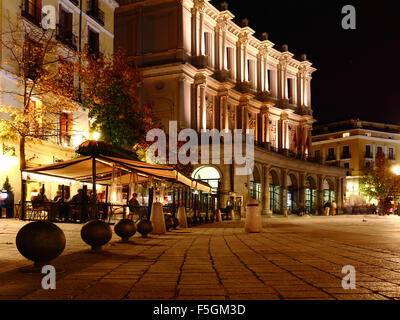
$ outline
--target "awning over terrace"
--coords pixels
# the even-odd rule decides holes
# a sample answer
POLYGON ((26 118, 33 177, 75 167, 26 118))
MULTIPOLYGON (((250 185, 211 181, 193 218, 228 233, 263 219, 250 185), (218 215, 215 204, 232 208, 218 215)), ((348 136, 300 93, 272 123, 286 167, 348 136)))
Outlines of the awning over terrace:
POLYGON ((82 182, 91 183, 94 175, 96 184, 111 185, 113 171, 113 167, 117 166, 121 173, 122 183, 127 185, 130 181, 130 177, 131 173, 137 173, 137 182, 141 182, 146 181, 152 177, 156 179, 177 182, 196 190, 211 193, 211 187, 207 184, 203 182, 197 181, 187 177, 170 166, 150 164, 137 161, 98 154, 95 156, 84 156, 76 159, 39 167, 26 169, 25 172, 35 173, 55 177, 70 179, 82 182))

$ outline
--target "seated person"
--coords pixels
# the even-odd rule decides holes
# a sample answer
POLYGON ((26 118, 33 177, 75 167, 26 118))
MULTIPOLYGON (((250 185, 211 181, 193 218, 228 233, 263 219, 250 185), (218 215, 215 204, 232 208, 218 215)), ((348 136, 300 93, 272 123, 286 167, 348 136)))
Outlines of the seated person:
POLYGON ((132 196, 132 198, 128 201, 129 209, 131 214, 139 214, 140 206, 140 204, 138 200, 137 199, 137 193, 133 193, 132 196))
POLYGON ((60 190, 59 189, 56 193, 56 195, 54 199, 53 198, 53 202, 58 202, 62 201, 62 191, 60 190))

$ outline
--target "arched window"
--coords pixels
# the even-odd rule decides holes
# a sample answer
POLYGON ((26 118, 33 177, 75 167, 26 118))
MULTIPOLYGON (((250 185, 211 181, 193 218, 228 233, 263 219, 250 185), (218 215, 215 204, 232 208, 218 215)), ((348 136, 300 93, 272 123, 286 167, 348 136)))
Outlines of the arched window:
POLYGON ((212 188, 213 193, 216 193, 218 188, 219 182, 221 178, 219 171, 215 168, 210 166, 206 166, 196 169, 192 174, 192 178, 203 181, 208 183, 212 188))

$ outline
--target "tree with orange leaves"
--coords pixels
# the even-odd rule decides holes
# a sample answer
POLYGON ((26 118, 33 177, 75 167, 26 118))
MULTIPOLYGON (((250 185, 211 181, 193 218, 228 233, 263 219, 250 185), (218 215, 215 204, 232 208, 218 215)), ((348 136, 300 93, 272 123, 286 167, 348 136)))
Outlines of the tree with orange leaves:
POLYGON ((2 98, 2 104, 0 104, 0 138, 18 140, 19 144, 20 170, 24 170, 26 166, 25 144, 29 141, 44 139, 59 135, 58 126, 61 114, 75 111, 78 107, 75 97, 73 63, 75 56, 73 52, 65 49, 63 44, 56 40, 54 29, 44 29, 26 22, 21 16, 11 18, 8 14, 4 19, 8 24, 0 36, 0 46, 3 50, 2 68, 8 75, 11 84, 6 87, 4 83, 0 91, 2 98))
POLYGON ((82 107, 88 109, 90 117, 94 119, 92 128, 100 132, 102 141, 111 143, 116 146, 131 149, 135 145, 142 142, 146 135, 146 132, 152 128, 157 126, 157 122, 154 118, 151 108, 147 106, 140 108, 138 98, 138 89, 142 81, 142 76, 140 71, 136 68, 131 66, 125 53, 121 50, 116 50, 113 54, 108 56, 98 55, 93 56, 87 53, 82 53, 81 62, 78 68, 82 86, 82 107))
POLYGON ((364 175, 360 179, 360 192, 370 198, 379 200, 379 204, 385 213, 388 213, 391 207, 391 201, 395 201, 400 199, 400 177, 395 174, 391 164, 382 152, 376 155, 374 165, 365 169, 364 175))

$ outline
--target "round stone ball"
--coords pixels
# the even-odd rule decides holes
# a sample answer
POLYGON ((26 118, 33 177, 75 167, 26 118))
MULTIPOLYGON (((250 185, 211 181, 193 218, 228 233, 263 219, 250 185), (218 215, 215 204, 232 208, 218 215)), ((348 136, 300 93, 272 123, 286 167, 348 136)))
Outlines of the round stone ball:
POLYGON ((136 224, 137 230, 143 237, 147 237, 147 236, 151 231, 152 233, 153 227, 151 221, 147 220, 141 220, 136 224))
POLYGON ((110 226, 105 222, 101 220, 91 220, 84 224, 81 230, 81 237, 83 241, 91 246, 93 250, 99 250, 102 246, 106 244, 111 240, 112 236, 112 230, 110 226))
POLYGON ((115 224, 114 229, 115 233, 120 237, 121 237, 123 241, 128 241, 130 237, 132 237, 136 232, 136 226, 134 222, 132 220, 128 219, 121 219, 123 220, 119 220, 117 224, 115 224))
POLYGON ((58 257, 63 251, 66 244, 66 240, 64 232, 56 225, 48 221, 35 221, 27 224, 18 231, 16 238, 16 245, 19 252, 26 258, 33 261, 36 266, 43 265, 58 257))

